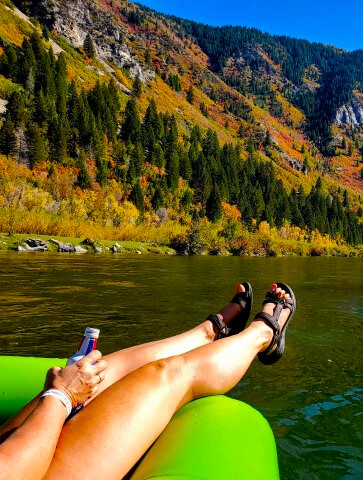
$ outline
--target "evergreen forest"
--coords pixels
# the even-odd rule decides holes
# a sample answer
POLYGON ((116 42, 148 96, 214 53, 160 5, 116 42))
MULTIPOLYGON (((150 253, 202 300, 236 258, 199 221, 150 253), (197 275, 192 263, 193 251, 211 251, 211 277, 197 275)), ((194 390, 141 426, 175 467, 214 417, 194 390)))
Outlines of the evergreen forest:
MULTIPOLYGON (((362 244, 362 209, 352 205, 347 190, 340 188, 328 188, 320 175, 309 190, 305 185, 289 185, 281 176, 271 157, 259 155, 261 150, 268 152, 272 144, 269 135, 250 135, 242 123, 236 140, 222 143, 214 129, 191 124, 188 129, 181 129, 175 114, 159 110, 154 98, 148 98, 145 106, 144 86, 138 77, 131 81, 130 95, 121 94, 116 81, 109 77, 100 78, 90 87, 86 88, 70 76, 65 52, 55 55, 47 43, 49 33, 46 28, 24 38, 19 46, 9 43, 5 44, 0 55, 0 76, 15 86, 7 96, 7 107, 0 124, 0 154, 33 172, 28 179, 37 196, 49 195, 43 204, 48 210, 60 215, 65 204, 73 198, 74 219, 78 215, 74 196, 82 200, 82 217, 85 222, 108 224, 114 229, 122 229, 131 218, 135 225, 160 225, 170 222, 182 226, 162 239, 179 251, 186 251, 186 242, 197 241, 205 225, 217 226, 219 242, 234 254, 243 254, 247 236, 268 230, 278 236, 284 231, 298 232, 295 237, 307 241, 319 235, 339 244, 345 243, 355 247, 362 244), (111 191, 112 197, 103 196, 110 216, 95 220, 95 201, 87 211, 85 199, 111 191), (61 195, 54 186, 65 171, 70 189, 61 195), (111 208, 110 197, 117 207, 111 208)), ((227 59, 246 46, 263 40, 271 58, 282 66, 286 78, 298 85, 307 66, 313 62, 319 64, 322 86, 317 93, 285 92, 291 101, 307 114, 305 127, 316 144, 326 153, 329 146, 333 113, 338 105, 350 98, 350 93, 355 82, 362 82, 361 51, 350 54, 329 51, 322 46, 311 50, 308 43, 283 37, 272 37, 253 29, 213 28, 175 19, 183 29, 183 34, 195 37, 212 62, 212 68, 222 74, 227 84, 234 81, 224 73, 227 59), (326 95, 324 84, 340 83, 335 96, 326 95)), ((185 86, 177 72, 157 72, 158 78, 181 96, 185 86)), ((243 94, 264 94, 262 86, 252 79, 249 84, 232 84, 243 94)), ((88 35, 81 50, 91 64, 95 55, 92 38, 88 35)), ((0 197, 7 198, 5 168, 3 163, 0 181, 0 197)), ((193 106, 196 93, 192 85, 185 92, 187 101, 193 106)), ((264 239, 264 253, 274 255, 270 240, 264 239)), ((208 118, 208 108, 201 101, 199 110, 208 118)), ((242 102, 243 115, 248 121, 249 109, 242 102)), ((199 253, 198 248, 190 248, 188 252, 199 253)), ((141 22, 143 18, 134 18, 133 23, 141 22)), ((21 193, 17 205, 22 204, 21 193)))
POLYGON ((363 50, 347 52, 325 45, 287 37, 270 35, 254 28, 238 27, 213 27, 195 22, 172 17, 182 27, 180 35, 189 35, 195 38, 202 49, 209 57, 212 69, 222 75, 225 81, 245 94, 250 93, 259 96, 262 101, 266 102, 270 94, 269 82, 262 78, 270 66, 258 55, 243 55, 243 52, 255 51, 262 44, 264 50, 275 64, 280 66, 285 80, 283 91, 287 98, 307 115, 305 128, 307 133, 323 153, 328 156, 333 154, 331 145, 332 135, 331 128, 337 109, 352 98, 354 89, 363 87, 363 50), (225 68, 230 58, 237 58, 242 55, 244 59, 243 65, 240 69, 251 69, 252 75, 248 82, 242 80, 241 76, 228 74, 225 68), (316 67, 315 78, 321 84, 319 89, 308 89, 303 80, 312 64, 316 67))

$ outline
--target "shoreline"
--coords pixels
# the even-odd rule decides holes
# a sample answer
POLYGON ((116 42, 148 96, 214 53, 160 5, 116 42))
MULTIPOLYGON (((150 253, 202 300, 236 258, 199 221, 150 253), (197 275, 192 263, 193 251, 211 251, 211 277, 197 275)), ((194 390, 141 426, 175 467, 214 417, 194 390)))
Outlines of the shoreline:
POLYGON ((299 256, 303 257, 314 256, 362 257, 363 257, 363 249, 360 247, 355 248, 344 245, 339 249, 338 248, 328 251, 327 249, 317 248, 312 244, 304 241, 302 245, 296 245, 297 248, 287 252, 281 253, 276 253, 273 248, 269 250, 264 251, 260 249, 256 251, 232 251, 227 248, 222 247, 218 248, 206 247, 202 250, 197 252, 179 251, 165 244, 154 242, 131 240, 124 241, 102 240, 96 240, 89 238, 68 237, 17 233, 11 235, 4 233, 0 233, 0 252, 9 251, 21 253, 47 253, 90 254, 125 255, 134 254, 143 255, 147 254, 170 255, 192 255, 229 256, 265 257, 272 256, 276 257, 299 256))

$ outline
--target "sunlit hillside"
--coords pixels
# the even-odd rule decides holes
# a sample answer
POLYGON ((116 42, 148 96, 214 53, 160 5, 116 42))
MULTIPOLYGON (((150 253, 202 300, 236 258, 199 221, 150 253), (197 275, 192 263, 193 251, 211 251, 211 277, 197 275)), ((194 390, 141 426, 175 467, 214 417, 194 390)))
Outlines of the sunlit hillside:
POLYGON ((326 99, 327 78, 337 71, 337 65, 349 65, 351 77, 336 73, 332 80, 337 89, 333 100, 340 108, 361 96, 362 82, 355 64, 360 59, 312 44, 293 46, 298 52, 309 51, 301 62, 319 62, 323 56, 330 68, 312 64, 298 72, 289 70, 291 44, 286 39, 268 36, 252 29, 225 31, 165 16, 127 1, 54 1, 29 2, 0 0, 0 212, 0 231, 147 241, 173 245, 176 251, 189 250, 185 246, 201 236, 201 250, 238 254, 349 253, 345 245, 357 246, 362 243, 363 135, 361 126, 338 121, 326 99), (324 112, 320 126, 316 128, 318 103, 324 112), (354 89, 348 90, 347 81, 354 82, 354 89))

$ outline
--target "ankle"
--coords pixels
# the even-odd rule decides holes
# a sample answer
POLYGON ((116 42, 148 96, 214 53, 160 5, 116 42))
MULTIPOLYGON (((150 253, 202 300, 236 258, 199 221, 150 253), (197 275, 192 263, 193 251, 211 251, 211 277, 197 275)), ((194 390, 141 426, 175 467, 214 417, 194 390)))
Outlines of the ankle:
POLYGON ((215 328, 213 324, 210 320, 206 320, 200 324, 199 327, 203 332, 203 335, 204 333, 206 339, 210 342, 214 341, 217 337, 217 333, 215 328))
POLYGON ((262 321, 256 320, 250 324, 249 328, 255 329, 257 335, 259 347, 259 351, 261 352, 265 350, 270 344, 272 340, 273 336, 273 332, 271 328, 262 320, 260 320, 262 321))

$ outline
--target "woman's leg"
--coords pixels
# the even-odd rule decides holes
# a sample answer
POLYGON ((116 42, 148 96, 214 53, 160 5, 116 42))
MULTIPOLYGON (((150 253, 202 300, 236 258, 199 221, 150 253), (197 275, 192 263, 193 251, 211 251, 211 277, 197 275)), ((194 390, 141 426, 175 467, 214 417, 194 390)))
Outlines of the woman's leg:
MULTIPOLYGON (((105 377, 103 381, 99 386, 96 397, 98 395, 111 385, 132 371, 148 363, 164 358, 181 354, 211 342, 215 339, 216 335, 215 328, 210 320, 206 320, 192 329, 181 334, 168 338, 120 350, 105 356, 108 366, 105 372, 105 377)), ((30 402, 11 419, 0 427, 0 443, 20 425, 25 420, 38 404, 41 393, 30 402)), ((237 304, 233 303, 229 303, 218 312, 227 325, 235 319, 241 312, 242 308, 237 304)), ((237 292, 244 292, 244 286, 239 284, 236 288, 237 292)))
MULTIPOLYGON (((164 358, 179 355, 212 342, 216 339, 217 332, 216 329, 210 320, 206 320, 190 330, 175 336, 164 339, 135 346, 114 352, 104 357, 108 365, 104 380, 100 385, 97 395, 114 383, 129 373, 146 364, 164 358)), ((217 315, 225 322, 227 326, 241 313, 242 309, 240 305, 235 303, 230 303, 220 309, 217 315)), ((242 292, 246 290, 241 283, 236 286, 236 292, 242 292)))
MULTIPOLYGON (((176 410, 191 400, 207 395, 224 393, 232 388, 242 377, 257 353, 266 349, 272 338, 272 330, 262 321, 252 323, 248 328, 239 334, 213 342, 178 356, 152 362, 132 372, 111 386, 75 417, 65 426, 60 437, 55 455, 45 479, 76 479, 80 478, 109 480, 122 478, 146 451, 163 430, 176 410), (79 451, 86 462, 80 462, 79 451)), ((289 309, 284 309, 278 322, 283 325, 289 313, 289 309)), ((266 304, 262 309, 268 313, 272 313, 274 304, 266 304)))

